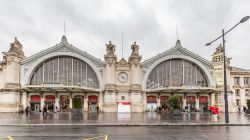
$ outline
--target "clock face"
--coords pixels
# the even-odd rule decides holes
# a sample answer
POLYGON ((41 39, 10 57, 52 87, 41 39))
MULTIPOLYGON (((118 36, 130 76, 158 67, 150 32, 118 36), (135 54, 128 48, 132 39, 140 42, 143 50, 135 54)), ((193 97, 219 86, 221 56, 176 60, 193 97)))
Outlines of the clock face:
POLYGON ((118 76, 119 81, 122 82, 126 82, 128 80, 128 76, 125 72, 121 72, 118 76))

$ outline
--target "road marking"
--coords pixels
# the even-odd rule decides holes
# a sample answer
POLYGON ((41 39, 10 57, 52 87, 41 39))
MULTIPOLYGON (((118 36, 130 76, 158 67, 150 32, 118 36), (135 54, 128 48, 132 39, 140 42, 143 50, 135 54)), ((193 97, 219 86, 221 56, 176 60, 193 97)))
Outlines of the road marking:
POLYGON ((15 140, 10 136, 8 136, 8 139, 11 140, 15 140))
POLYGON ((108 140, 108 135, 106 135, 104 140, 108 140))
POLYGON ((102 137, 104 137, 104 140, 108 140, 108 135, 104 135, 104 136, 90 137, 92 138, 83 139, 86 140, 92 140, 102 137))

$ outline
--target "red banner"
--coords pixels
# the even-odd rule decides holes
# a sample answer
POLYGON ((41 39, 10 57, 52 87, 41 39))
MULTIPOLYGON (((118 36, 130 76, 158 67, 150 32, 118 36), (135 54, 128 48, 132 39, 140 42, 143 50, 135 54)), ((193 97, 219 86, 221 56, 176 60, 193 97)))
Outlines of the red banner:
POLYGON ((202 103, 207 103, 208 101, 208 100, 207 96, 200 96, 199 98, 199 102, 202 103))
POLYGON ((98 103, 98 96, 94 95, 90 95, 92 96, 88 96, 88 102, 91 103, 98 103))
POLYGON ((167 101, 169 97, 167 96, 160 96, 160 102, 165 102, 163 103, 167 102, 167 101))
POLYGON ((31 101, 34 102, 40 102, 41 101, 41 97, 38 95, 32 95, 31 97, 31 101))
POLYGON ((48 95, 46 96, 45 97, 45 101, 50 102, 55 102, 55 96, 53 95, 48 95))
POLYGON ((194 103, 195 101, 195 96, 187 96, 186 98, 186 102, 189 103, 194 103))
POLYGON ((147 103, 156 103, 156 96, 147 96, 147 103))

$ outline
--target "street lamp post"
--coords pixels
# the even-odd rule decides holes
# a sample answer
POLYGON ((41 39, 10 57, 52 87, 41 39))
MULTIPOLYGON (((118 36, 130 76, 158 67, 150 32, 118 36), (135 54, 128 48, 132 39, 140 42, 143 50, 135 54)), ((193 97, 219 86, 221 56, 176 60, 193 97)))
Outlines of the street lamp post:
POLYGON ((223 41, 223 57, 224 73, 224 92, 225 108, 225 123, 229 123, 229 118, 228 107, 228 103, 227 88, 227 82, 226 67, 226 62, 225 47, 225 35, 228 33, 240 24, 243 23, 249 19, 249 16, 247 16, 243 18, 238 23, 226 32, 225 33, 223 28, 222 33, 223 34, 212 41, 206 44, 206 46, 208 46, 212 44, 212 43, 216 41, 222 37, 223 41))

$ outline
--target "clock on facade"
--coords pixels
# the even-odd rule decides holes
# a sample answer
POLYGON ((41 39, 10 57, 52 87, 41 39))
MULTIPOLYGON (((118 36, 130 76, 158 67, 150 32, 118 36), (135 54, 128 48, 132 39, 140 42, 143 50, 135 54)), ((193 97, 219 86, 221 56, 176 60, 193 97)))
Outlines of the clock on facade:
POLYGON ((120 82, 126 82, 128 80, 128 76, 125 72, 121 72, 120 74, 119 72, 118 79, 120 82))

